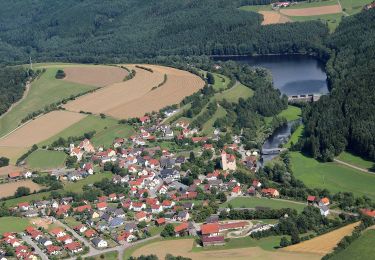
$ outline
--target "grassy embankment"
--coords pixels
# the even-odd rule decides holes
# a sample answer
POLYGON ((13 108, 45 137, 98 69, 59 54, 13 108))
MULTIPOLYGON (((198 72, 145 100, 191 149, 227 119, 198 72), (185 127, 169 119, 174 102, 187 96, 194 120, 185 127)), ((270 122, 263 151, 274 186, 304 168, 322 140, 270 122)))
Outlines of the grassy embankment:
POLYGON ((305 156, 298 152, 291 152, 291 159, 293 172, 296 177, 304 182, 307 186, 315 188, 325 188, 334 193, 337 192, 352 192, 354 195, 359 196, 365 195, 375 200, 375 190, 372 188, 375 187, 375 175, 358 171, 340 164, 333 162, 322 163, 312 158, 305 156))
POLYGON ((331 258, 331 260, 355 260, 370 259, 375 256, 375 249, 374 245, 375 239, 375 229, 371 229, 366 231, 361 235, 361 237, 356 240, 348 247, 336 255, 331 258))
POLYGON ((345 162, 358 167, 365 169, 371 169, 375 164, 375 162, 370 161, 362 158, 351 153, 344 151, 346 152, 342 152, 338 157, 337 155, 337 159, 345 162))

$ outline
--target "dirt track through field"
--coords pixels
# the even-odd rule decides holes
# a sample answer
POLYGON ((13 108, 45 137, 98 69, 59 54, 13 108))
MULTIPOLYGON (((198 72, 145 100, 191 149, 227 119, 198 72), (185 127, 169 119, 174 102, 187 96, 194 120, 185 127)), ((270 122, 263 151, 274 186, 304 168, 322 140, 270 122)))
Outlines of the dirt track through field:
POLYGON ((51 137, 55 135, 66 128, 79 121, 86 116, 82 114, 58 110, 60 111, 53 111, 44 115, 43 115, 19 128, 10 134, 0 139, 0 148, 13 147, 20 147, 18 148, 30 147, 34 144, 38 144, 38 143, 51 137))
POLYGON ((281 13, 288 16, 310 16, 321 15, 332 14, 341 13, 342 11, 341 6, 337 4, 338 5, 323 6, 319 7, 315 7, 296 9, 288 9, 290 8, 281 9, 280 12, 281 13))
POLYGON ((13 196, 16 191, 18 187, 26 187, 30 188, 30 192, 39 191, 41 188, 41 186, 37 184, 30 180, 24 180, 22 181, 12 182, 4 184, 0 184, 0 189, 1 193, 0 194, 0 198, 9 197, 9 196, 13 196))
POLYGON ((126 65, 127 67, 136 71, 136 75, 133 79, 123 82, 116 83, 99 90, 91 94, 86 95, 66 104, 64 107, 68 110, 77 112, 82 111, 98 114, 103 113, 118 118, 142 117, 146 112, 150 112, 158 110, 168 105, 179 103, 184 97, 192 94, 204 86, 204 82, 197 76, 187 72, 171 68, 151 65, 143 65, 153 69, 154 73, 141 69, 137 68, 133 65, 126 65), (163 81, 165 73, 168 78, 166 84, 155 90, 151 89, 163 81))
POLYGON ((263 19, 262 25, 276 24, 290 22, 291 20, 287 17, 277 12, 273 11, 259 11, 259 13, 263 15, 264 21, 263 19))
POLYGON ((341 240, 344 237, 351 234, 356 226, 357 226, 361 223, 357 222, 346 226, 339 229, 317 237, 307 241, 301 242, 301 243, 284 248, 283 251, 291 252, 310 253, 318 254, 322 256, 333 251, 336 246, 341 240))
POLYGON ((123 81, 124 77, 128 75, 128 73, 126 70, 116 66, 86 66, 78 67, 80 66, 75 67, 64 67, 63 69, 67 76, 63 79, 66 81, 93 86, 102 87, 123 81))
POLYGON ((133 254, 133 256, 148 255, 153 254, 157 255, 159 259, 164 259, 167 253, 176 256, 182 256, 190 258, 194 260, 199 260, 203 259, 208 260, 215 260, 220 259, 224 260, 228 259, 235 260, 261 259, 280 260, 297 260, 301 259, 308 260, 317 260, 321 258, 317 255, 272 251, 266 251, 258 247, 253 247, 243 248, 224 250, 220 250, 220 246, 216 246, 217 250, 213 250, 197 252, 191 252, 194 241, 193 239, 185 239, 181 240, 170 240, 152 243, 144 246, 136 250, 133 254))

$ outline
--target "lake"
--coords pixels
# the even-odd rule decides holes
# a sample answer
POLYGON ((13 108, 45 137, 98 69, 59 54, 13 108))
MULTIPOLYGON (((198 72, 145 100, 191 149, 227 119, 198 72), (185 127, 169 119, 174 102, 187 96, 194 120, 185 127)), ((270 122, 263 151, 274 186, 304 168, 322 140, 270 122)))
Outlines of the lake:
POLYGON ((324 94, 329 93, 326 80, 327 78, 324 68, 324 63, 312 56, 300 55, 268 55, 266 56, 239 56, 217 57, 213 59, 224 61, 231 60, 257 67, 263 67, 271 71, 275 87, 280 89, 281 93, 288 95, 311 94, 324 94))

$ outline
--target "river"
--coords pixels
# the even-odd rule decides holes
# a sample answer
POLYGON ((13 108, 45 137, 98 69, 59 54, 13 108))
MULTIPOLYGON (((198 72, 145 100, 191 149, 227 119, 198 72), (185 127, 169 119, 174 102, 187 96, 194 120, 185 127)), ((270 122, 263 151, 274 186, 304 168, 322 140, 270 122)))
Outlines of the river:
POLYGON ((328 93, 327 78, 324 68, 324 63, 312 56, 300 55, 268 55, 266 56, 236 56, 216 57, 213 59, 224 61, 231 60, 243 63, 249 64, 250 66, 263 67, 267 69, 271 72, 273 79, 275 88, 280 89, 281 93, 288 95, 311 94, 324 94, 328 93))

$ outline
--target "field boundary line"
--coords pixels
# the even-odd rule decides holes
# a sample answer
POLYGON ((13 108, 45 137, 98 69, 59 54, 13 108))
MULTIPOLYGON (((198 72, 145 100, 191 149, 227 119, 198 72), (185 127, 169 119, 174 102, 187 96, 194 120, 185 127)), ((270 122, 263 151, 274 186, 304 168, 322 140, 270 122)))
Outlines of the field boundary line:
POLYGON ((363 168, 353 165, 337 159, 334 159, 334 162, 347 166, 354 169, 358 170, 362 172, 368 173, 374 175, 375 175, 375 173, 363 168))

